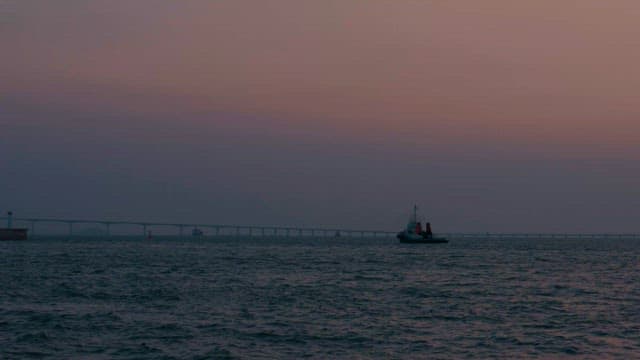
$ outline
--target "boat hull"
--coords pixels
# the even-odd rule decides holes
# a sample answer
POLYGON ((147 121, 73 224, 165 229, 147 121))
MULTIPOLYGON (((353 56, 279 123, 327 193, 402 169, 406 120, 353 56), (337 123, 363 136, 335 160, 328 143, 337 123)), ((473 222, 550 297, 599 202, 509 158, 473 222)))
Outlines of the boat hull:
POLYGON ((400 239, 400 243, 423 243, 427 244, 432 243, 448 243, 448 240, 445 238, 424 238, 422 239, 400 239))
POLYGON ((27 240, 27 229, 19 228, 0 228, 0 241, 24 240, 27 240))
POLYGON ((402 232, 397 235, 397 237, 401 243, 426 243, 424 244, 433 243, 448 243, 447 239, 443 237, 426 237, 421 235, 413 234, 409 234, 402 232))

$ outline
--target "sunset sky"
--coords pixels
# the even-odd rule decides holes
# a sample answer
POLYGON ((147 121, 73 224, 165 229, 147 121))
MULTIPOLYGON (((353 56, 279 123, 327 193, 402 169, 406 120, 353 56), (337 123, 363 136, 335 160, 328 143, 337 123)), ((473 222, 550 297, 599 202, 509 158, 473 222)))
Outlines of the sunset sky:
POLYGON ((453 0, 268 0, 254 1, 232 0, 92 0, 0 0, 0 212, 12 209, 21 216, 128 219, 264 225, 289 225, 400 230, 415 202, 437 231, 638 232, 640 225, 640 2, 628 0, 457 1, 453 0))

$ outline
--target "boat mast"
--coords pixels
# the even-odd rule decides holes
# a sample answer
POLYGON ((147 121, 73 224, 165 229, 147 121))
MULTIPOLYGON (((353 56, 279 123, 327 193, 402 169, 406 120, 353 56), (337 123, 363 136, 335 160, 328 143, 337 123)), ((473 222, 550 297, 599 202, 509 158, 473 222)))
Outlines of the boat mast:
POLYGON ((414 205, 413 221, 414 223, 417 222, 417 205, 414 205))

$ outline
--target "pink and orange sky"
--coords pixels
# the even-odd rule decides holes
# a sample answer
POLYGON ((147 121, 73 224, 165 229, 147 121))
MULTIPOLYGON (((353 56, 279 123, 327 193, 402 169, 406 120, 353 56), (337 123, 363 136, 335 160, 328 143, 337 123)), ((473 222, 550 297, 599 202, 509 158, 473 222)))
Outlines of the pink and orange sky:
POLYGON ((412 203, 418 203, 440 231, 638 231, 640 135, 640 3, 626 0, 538 1, 303 1, 297 0, 259 1, 226 0, 208 1, 54 1, 7 0, 0 3, 0 127, 0 153, 2 205, 26 216, 131 217, 142 219, 223 223, 290 224, 386 229, 400 228, 412 203))

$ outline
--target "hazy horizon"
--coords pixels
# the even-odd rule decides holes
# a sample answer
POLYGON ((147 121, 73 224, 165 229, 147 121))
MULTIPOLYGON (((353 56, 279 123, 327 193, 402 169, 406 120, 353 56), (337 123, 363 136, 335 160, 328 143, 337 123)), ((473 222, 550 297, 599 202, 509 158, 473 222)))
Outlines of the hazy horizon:
POLYGON ((14 210, 16 216, 127 219, 154 221, 386 229, 401 229, 414 203, 418 205, 437 231, 612 232, 637 232, 640 170, 639 117, 640 4, 629 0, 565 2, 459 1, 230 1, 93 1, 61 0, 56 2, 0 0, 0 35, 2 79, 0 88, 0 211, 14 210))

